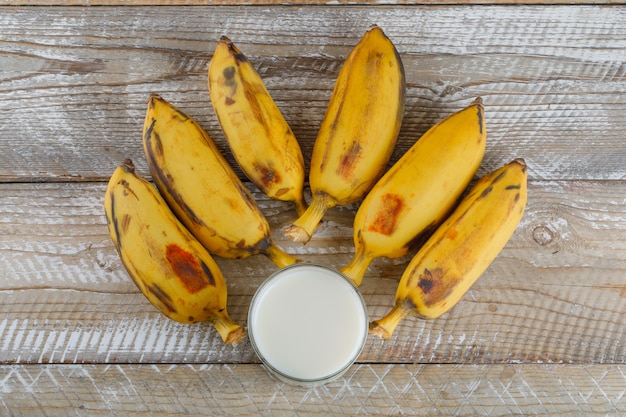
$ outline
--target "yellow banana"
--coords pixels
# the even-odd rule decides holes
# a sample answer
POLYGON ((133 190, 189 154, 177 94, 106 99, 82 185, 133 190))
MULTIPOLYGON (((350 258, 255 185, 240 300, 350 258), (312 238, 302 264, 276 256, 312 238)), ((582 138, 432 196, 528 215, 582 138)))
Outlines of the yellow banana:
POLYGON ((156 94, 150 98, 144 124, 143 143, 149 169, 159 190, 176 215, 203 245, 212 253, 224 258, 244 258, 254 254, 263 253, 281 267, 296 263, 297 259, 278 248, 271 240, 269 225, 250 192, 244 186, 204 129, 189 116, 156 94))
POLYGON ((424 242, 449 213, 475 174, 482 160, 485 151, 486 133, 482 101, 478 98, 473 104, 439 122, 430 129, 385 173, 366 196, 358 209, 354 220, 353 235, 356 250, 351 262, 341 271, 358 286, 368 266, 374 258, 384 256, 390 258, 401 257, 424 242))
POLYGON ((127 160, 116 169, 111 177, 106 190, 104 202, 108 228, 114 244, 125 267, 133 281, 149 301, 162 313, 171 319, 182 323, 211 322, 225 342, 235 344, 244 336, 244 328, 232 322, 227 312, 227 289, 222 273, 208 252, 177 219, 153 185, 136 175, 132 161, 127 160))
POLYGON ((270 198, 293 202, 299 215, 308 208, 303 193, 305 174, 303 156, 297 139, 264 84, 260 76, 242 52, 224 35, 218 43, 209 67, 208 76, 208 85, 211 101, 232 153, 248 179, 270 198))
POLYGON ((400 321, 409 314, 424 318, 436 318, 447 312, 457 303, 489 266, 506 244, 516 229, 522 217, 527 201, 527 171, 525 163, 522 159, 516 159, 481 178, 453 212, 432 235, 409 263, 400 280, 396 293, 394 306, 386 316, 370 323, 370 333, 389 339, 400 321))
POLYGON ((385 169, 395 146, 403 116, 405 100, 405 82, 403 66, 399 55, 394 46, 379 27, 373 25, 364 35, 348 56, 337 78, 330 101, 315 142, 310 163, 309 182, 312 194, 312 200, 306 212, 284 231, 294 241, 305 243, 309 240, 328 209, 335 206, 349 204, 358 200, 370 189, 385 169))

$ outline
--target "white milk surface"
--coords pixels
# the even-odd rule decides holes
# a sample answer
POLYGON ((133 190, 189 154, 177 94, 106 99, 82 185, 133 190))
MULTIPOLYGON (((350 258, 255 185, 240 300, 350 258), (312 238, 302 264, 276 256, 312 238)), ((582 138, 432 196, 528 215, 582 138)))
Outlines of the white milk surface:
POLYGON ((356 359, 367 335, 367 311, 355 287, 338 273, 318 266, 301 264, 281 271, 262 286, 256 295, 250 310, 249 330, 258 352, 266 363, 284 375, 299 379, 318 379, 330 376, 344 369, 356 359))

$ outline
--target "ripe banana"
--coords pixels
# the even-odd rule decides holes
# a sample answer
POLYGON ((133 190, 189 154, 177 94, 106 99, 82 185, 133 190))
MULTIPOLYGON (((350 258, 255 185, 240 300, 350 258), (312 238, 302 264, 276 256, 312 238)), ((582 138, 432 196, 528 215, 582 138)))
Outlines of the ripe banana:
POLYGON ((393 44, 378 26, 372 26, 364 35, 348 56, 337 78, 330 101, 315 142, 310 163, 309 182, 312 194, 312 200, 306 212, 285 230, 286 236, 297 242, 305 243, 309 240, 328 209, 335 206, 349 204, 358 200, 372 187, 386 167, 396 142, 403 116, 405 100, 405 82, 403 66, 399 55, 393 44))
POLYGON ((432 235, 409 263, 400 280, 395 297, 395 305, 387 315, 370 323, 370 333, 389 339, 400 321, 409 314, 424 318, 437 318, 451 309, 463 296, 483 273, 507 243, 521 220, 527 202, 527 169, 523 159, 516 159, 481 178, 453 212, 432 235))
POLYGON ((358 286, 368 266, 374 258, 384 256, 390 258, 400 257, 422 244, 449 213, 475 174, 482 160, 485 151, 486 133, 482 101, 479 97, 472 105, 439 122, 430 129, 385 173, 366 196, 358 209, 354 220, 353 235, 356 250, 351 262, 341 271, 358 286))
POLYGON ((132 161, 127 160, 114 171, 106 190, 104 204, 109 232, 123 264, 134 282, 149 301, 162 313, 171 319, 182 323, 211 322, 225 343, 237 343, 244 335, 244 328, 232 322, 227 312, 227 289, 222 273, 208 252, 177 219, 152 184, 136 175, 132 161))
POLYGON ((305 173, 303 156, 297 139, 264 84, 260 76, 242 52, 224 35, 219 41, 210 64, 208 75, 208 85, 211 101, 232 153, 248 179, 270 198, 293 202, 299 215, 303 214, 307 207, 303 194, 305 173))
POLYGON ((244 258, 254 254, 263 253, 280 267, 296 263, 297 259, 278 248, 271 240, 269 224, 250 193, 241 182, 204 129, 189 116, 156 94, 150 98, 144 124, 143 143, 149 169, 159 190, 175 214, 199 241, 212 253, 225 258, 244 258))

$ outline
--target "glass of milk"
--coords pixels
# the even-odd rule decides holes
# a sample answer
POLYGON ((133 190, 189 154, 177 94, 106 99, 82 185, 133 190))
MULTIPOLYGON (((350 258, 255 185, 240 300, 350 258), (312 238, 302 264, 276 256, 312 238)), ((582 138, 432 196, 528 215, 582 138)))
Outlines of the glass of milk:
POLYGON ((270 276, 258 289, 251 302, 248 318, 248 333, 253 348, 267 370, 281 380, 290 383, 309 387, 323 384, 341 376, 357 359, 365 343, 368 332, 368 316, 366 306, 357 288, 338 271, 324 266, 312 264, 296 264, 284 268, 270 276))

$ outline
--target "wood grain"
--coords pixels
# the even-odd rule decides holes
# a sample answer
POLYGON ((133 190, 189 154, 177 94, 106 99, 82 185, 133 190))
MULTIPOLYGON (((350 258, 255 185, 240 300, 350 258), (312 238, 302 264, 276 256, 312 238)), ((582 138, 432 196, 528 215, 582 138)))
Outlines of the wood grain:
MULTIPOLYGON (((525 216, 509 244, 474 287, 453 310, 440 319, 429 321, 407 318, 389 341, 370 337, 359 361, 387 363, 622 363, 626 362, 626 281, 626 182, 539 181, 530 183, 528 207, 525 216)), ((0 298, 0 363, 244 363, 257 361, 248 342, 225 347, 210 325, 179 325, 162 316, 143 298, 125 273, 109 238, 101 205, 105 183, 3 184, 0 188, 0 270, 0 298)), ((311 242, 305 246, 291 242, 280 232, 296 215, 289 204, 269 200, 250 187, 271 224, 276 244, 306 261, 342 268, 353 253, 351 227, 355 206, 333 209, 311 242)), ((256 288, 277 267, 262 255, 242 260, 217 259, 229 284, 229 311, 235 320, 245 324, 249 302, 256 288)), ((408 257, 394 260, 375 259, 360 288, 373 318, 381 316, 391 307, 397 281, 408 261, 408 257)))
MULTIPOLYGON (((515 0, 336 1, 222 0, 51 0, 0 0, 0 381, 1 416, 260 415, 611 416, 626 415, 626 140, 626 11, 623 0, 532 0, 519 3, 515 0), (124 158, 133 158, 141 175, 147 175, 140 135, 148 96, 156 91, 189 113, 205 127, 234 166, 206 90, 206 73, 218 37, 228 35, 255 65, 299 139, 307 162, 338 71, 353 45, 372 22, 381 26, 398 48, 408 77, 406 114, 394 160, 437 121, 481 96, 485 104, 489 145, 478 176, 516 157, 525 157, 530 175, 528 208, 513 238, 479 281, 453 310, 437 320, 405 319, 390 341, 369 337, 362 355, 344 377, 321 388, 303 389, 274 381, 260 366, 247 340, 234 346, 225 346, 210 325, 179 325, 159 314, 137 290, 122 266, 107 233, 102 204, 107 178, 124 158)), ((304 246, 290 242, 281 232, 296 216, 290 205, 268 200, 248 184, 269 219, 276 244, 306 261, 342 268, 353 254, 352 221, 357 205, 332 209, 310 243, 304 246)), ((229 283, 228 310, 236 321, 245 323, 251 295, 276 266, 263 256, 241 260, 217 260, 229 283)), ((360 289, 373 319, 386 313, 392 304, 397 282, 409 258, 373 261, 360 289)))
POLYGON ((126 1, 118 0, 0 0, 0 5, 43 6, 164 6, 203 6, 210 5, 215 6, 226 5, 231 6, 235 5, 246 6, 282 6, 286 5, 297 6, 318 6, 335 7, 340 5, 359 6, 383 6, 387 5, 402 6, 416 5, 423 6, 447 4, 463 4, 467 5, 476 4, 578 4, 586 5, 591 4, 623 4, 624 0, 492 0, 357 0, 292 0, 288 1, 280 0, 238 0, 234 1, 224 0, 132 0, 126 1))
POLYGON ((216 41, 226 33, 253 61, 299 139, 307 162, 336 77, 347 53, 370 24, 377 23, 395 43, 403 59, 408 82, 407 109, 394 160, 438 120, 470 103, 477 95, 484 98, 489 136, 483 172, 521 155, 529 161, 531 178, 552 180, 571 179, 616 180, 626 178, 625 104, 626 84, 626 9, 618 6, 474 6, 452 5, 433 7, 264 7, 4 7, 0 9, 0 110, 5 116, 0 126, 0 181, 105 180, 120 161, 127 157, 134 159, 140 172, 147 173, 141 148, 141 128, 148 96, 155 91, 189 113, 204 126, 233 163, 209 100, 205 77, 216 41))
POLYGON ((271 379, 259 365, 88 365, 0 366, 0 412, 8 412, 13 416, 53 416, 70 414, 80 416, 125 416, 129 414, 157 416, 256 415, 263 416, 316 415, 441 416, 502 416, 523 415, 544 416, 616 416, 626 413, 626 373, 623 366, 587 365, 356 365, 338 380, 322 387, 308 389, 289 386, 271 379))

